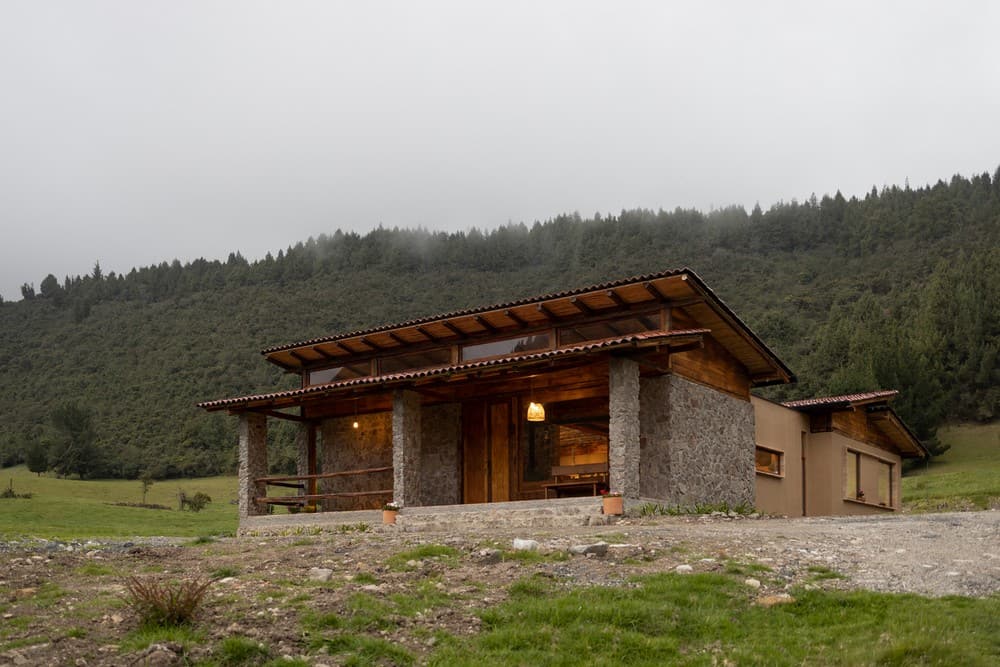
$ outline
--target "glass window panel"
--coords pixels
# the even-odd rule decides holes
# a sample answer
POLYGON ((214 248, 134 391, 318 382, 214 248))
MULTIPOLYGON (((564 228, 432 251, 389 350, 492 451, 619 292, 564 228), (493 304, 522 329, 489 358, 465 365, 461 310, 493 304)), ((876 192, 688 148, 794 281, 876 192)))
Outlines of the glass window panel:
POLYGON ((584 324, 562 328, 559 333, 559 344, 564 346, 592 340, 597 340, 616 337, 659 329, 659 315, 651 312, 649 315, 629 317, 615 320, 584 324))
POLYGON ((858 498, 858 478, 859 456, 856 452, 848 451, 846 461, 846 475, 845 498, 858 498))
POLYGON ((781 475, 781 453, 757 447, 755 456, 756 468, 757 471, 778 475, 781 475))
POLYGON ((462 361, 467 361, 547 349, 551 348, 550 335, 548 331, 530 336, 524 336, 498 340, 494 340, 482 343, 466 345, 462 347, 461 355, 462 361))
POLYGON ((307 385, 318 385, 370 375, 370 362, 359 363, 311 371, 308 374, 307 385))
POLYGON ((451 362, 451 352, 449 348, 435 348, 424 351, 382 358, 379 362, 380 374, 390 374, 409 370, 447 365, 451 362))
POLYGON ((891 506, 891 485, 892 465, 882 462, 879 467, 878 494, 878 502, 883 505, 891 506))

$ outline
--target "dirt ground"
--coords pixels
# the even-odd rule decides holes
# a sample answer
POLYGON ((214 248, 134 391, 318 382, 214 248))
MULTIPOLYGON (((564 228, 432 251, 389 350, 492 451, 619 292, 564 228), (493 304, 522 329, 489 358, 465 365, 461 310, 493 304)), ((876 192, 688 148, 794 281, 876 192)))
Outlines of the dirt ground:
POLYGON ((390 527, 268 538, 223 539, 203 544, 167 538, 147 538, 126 542, 78 542, 0 541, 0 665, 92 665, 193 664, 214 658, 224 637, 241 636, 265 644, 273 657, 289 656, 311 665, 336 665, 340 658, 315 649, 316 619, 329 615, 351 616, 362 602, 382 610, 389 623, 365 631, 405 647, 420 659, 432 652, 438 631, 465 637, 479 632, 478 612, 504 600, 509 584, 527 576, 544 576, 565 586, 627 585, 631 576, 669 571, 744 573, 761 596, 778 595, 799 586, 943 595, 985 596, 1000 594, 1000 511, 962 513, 797 519, 752 519, 725 516, 624 519, 616 525, 491 531, 491 535, 400 532, 390 527), (122 602, 125 576, 159 579, 203 578, 213 580, 196 626, 201 635, 185 648, 171 642, 131 648, 137 618, 122 602), (409 558, 407 553, 423 545, 446 545, 455 551, 450 557, 409 558), (512 550, 514 538, 538 541, 538 551, 527 557, 512 550), (569 548, 602 543, 589 555, 569 554, 569 548))

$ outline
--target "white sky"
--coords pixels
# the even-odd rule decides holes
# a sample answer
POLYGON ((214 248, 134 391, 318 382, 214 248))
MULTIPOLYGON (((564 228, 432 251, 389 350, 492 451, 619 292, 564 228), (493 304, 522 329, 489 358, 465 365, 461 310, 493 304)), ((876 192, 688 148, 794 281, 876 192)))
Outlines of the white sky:
POLYGON ((1000 162, 1000 2, 978 2, 444 2, 3 0, 0 4, 0 295, 18 300, 21 283, 88 273, 98 259, 106 272, 178 259, 220 258, 237 249, 250 259, 340 227, 364 232, 378 225, 454 230, 545 219, 563 212, 617 212, 623 208, 752 206, 842 190, 847 196, 908 179, 912 186, 996 169, 1000 162))

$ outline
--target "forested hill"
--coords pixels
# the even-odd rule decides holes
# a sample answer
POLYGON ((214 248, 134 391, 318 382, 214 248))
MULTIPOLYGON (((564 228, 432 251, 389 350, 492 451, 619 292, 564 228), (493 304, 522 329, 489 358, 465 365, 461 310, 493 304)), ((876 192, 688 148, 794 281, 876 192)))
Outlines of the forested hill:
MULTIPOLYGON (((420 230, 379 229, 365 235, 337 231, 251 263, 234 253, 225 261, 169 262, 119 275, 101 273, 61 280, 49 275, 35 288, 27 284, 20 302, 0 304, 0 457, 6 466, 32 456, 67 472, 114 476, 206 474, 234 467, 234 420, 196 410, 195 401, 293 386, 293 380, 262 360, 258 350, 266 346, 681 266, 692 267, 798 373, 799 384, 768 391, 780 398, 886 388, 903 390, 896 407, 923 438, 945 420, 988 420, 1000 417, 1000 168, 992 176, 957 177, 926 188, 892 187, 850 200, 838 195, 774 205, 768 211, 730 208, 708 212, 631 210, 612 216, 563 215, 542 223, 509 225, 491 232, 437 233, 420 230), (75 424, 81 442, 94 443, 87 455, 68 451, 65 432, 75 424)), ((274 429, 279 451, 288 443, 288 430, 274 429)))

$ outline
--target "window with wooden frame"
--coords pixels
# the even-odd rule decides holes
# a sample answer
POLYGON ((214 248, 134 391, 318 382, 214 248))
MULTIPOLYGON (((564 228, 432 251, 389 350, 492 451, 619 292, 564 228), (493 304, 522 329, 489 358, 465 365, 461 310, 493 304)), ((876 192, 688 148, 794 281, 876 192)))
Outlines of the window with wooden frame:
POLYGON ((783 476, 783 452, 759 446, 757 446, 755 453, 755 464, 756 472, 776 476, 783 476))
POLYGON ((631 334, 657 330, 661 329, 660 312, 656 310, 651 311, 573 325, 568 325, 560 328, 558 335, 560 347, 588 341, 619 337, 631 334))
POLYGON ((550 331, 544 331, 535 334, 468 344, 461 347, 461 361, 465 362, 470 361, 550 349, 552 345, 550 331))
POLYGON ((845 466, 845 499, 874 504, 886 507, 893 507, 893 497, 894 493, 893 482, 893 463, 870 454, 850 449, 846 451, 845 466))
POLYGON ((305 384, 308 386, 325 384, 333 382, 367 376, 371 375, 371 361, 365 361, 351 364, 308 371, 305 384))

